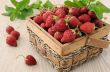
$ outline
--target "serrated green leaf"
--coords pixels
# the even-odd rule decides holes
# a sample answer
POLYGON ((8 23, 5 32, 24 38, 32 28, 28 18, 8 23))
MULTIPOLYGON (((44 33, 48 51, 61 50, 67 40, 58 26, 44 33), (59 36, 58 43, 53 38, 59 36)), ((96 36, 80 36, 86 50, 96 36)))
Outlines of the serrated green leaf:
POLYGON ((101 11, 102 11, 106 13, 110 13, 110 8, 108 8, 101 3, 102 2, 97 1, 96 6, 100 7, 101 11))
POLYGON ((53 4, 48 0, 43 4, 43 7, 51 9, 53 8, 53 4))
POLYGON ((42 1, 40 0, 38 0, 30 6, 32 6, 32 8, 37 9, 41 9, 42 5, 42 1))
POLYGON ((20 2, 18 2, 15 0, 10 0, 13 5, 15 6, 20 2))
POLYGON ((17 15, 18 14, 16 10, 14 10, 10 16, 10 20, 13 21, 16 19, 17 15))
POLYGON ((70 1, 66 1, 63 3, 67 6, 74 7, 82 7, 86 5, 80 1, 76 1, 72 2, 70 1))
POLYGON ((33 14, 33 10, 31 9, 24 9, 24 10, 20 12, 17 16, 17 18, 23 20, 27 18, 25 17, 32 15, 33 14))
POLYGON ((27 5, 28 7, 28 5, 30 2, 30 0, 24 0, 20 2, 16 5, 16 10, 23 10, 27 5))

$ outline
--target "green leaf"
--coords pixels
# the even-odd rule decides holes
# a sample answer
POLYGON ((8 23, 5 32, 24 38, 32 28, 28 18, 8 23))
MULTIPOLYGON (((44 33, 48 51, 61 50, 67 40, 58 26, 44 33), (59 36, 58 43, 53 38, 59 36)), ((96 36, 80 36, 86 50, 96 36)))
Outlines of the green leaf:
POLYGON ((75 1, 73 2, 69 1, 65 1, 64 3, 66 6, 75 7, 82 7, 86 5, 82 2, 80 1, 75 1))
POLYGON ((13 5, 15 6, 20 2, 18 2, 15 0, 10 0, 13 5))
POLYGON ((17 10, 14 10, 10 16, 10 20, 13 21, 16 19, 18 12, 17 14, 17 10))
POLYGON ((24 0, 20 2, 16 5, 16 10, 22 10, 26 7, 27 7, 30 2, 30 0, 24 0))
POLYGON ((32 8, 37 9, 41 9, 42 5, 42 1, 40 0, 38 0, 30 6, 32 6, 32 8))
POLYGON ((101 3, 102 2, 97 1, 96 6, 100 7, 101 11, 102 11, 106 13, 110 13, 110 8, 108 8, 101 3))
POLYGON ((2 13, 2 15, 6 16, 10 16, 11 14, 15 9, 13 7, 5 6, 6 13, 2 13))
POLYGON ((33 9, 31 8, 29 9, 25 9, 18 14, 17 17, 17 18, 22 20, 26 19, 27 16, 29 16, 33 14, 33 9))
POLYGON ((43 7, 51 9, 53 8, 53 4, 48 0, 43 4, 43 7))

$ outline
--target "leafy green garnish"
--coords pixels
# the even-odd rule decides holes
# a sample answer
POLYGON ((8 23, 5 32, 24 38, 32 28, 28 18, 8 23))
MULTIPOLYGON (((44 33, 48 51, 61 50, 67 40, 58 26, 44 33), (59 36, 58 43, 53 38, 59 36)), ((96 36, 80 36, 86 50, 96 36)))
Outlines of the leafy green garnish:
POLYGON ((11 2, 15 7, 13 7, 5 6, 6 13, 4 13, 1 15, 8 16, 9 16, 11 21, 13 21, 17 18, 23 20, 24 20, 29 16, 33 14, 33 9, 38 9, 47 8, 51 9, 53 6, 53 4, 48 0, 43 4, 41 0, 38 0, 34 3, 30 5, 29 6, 30 0, 22 0, 19 2, 18 2, 15 0, 10 0, 11 2))
POLYGON ((63 3, 67 6, 74 7, 79 7, 88 6, 89 9, 95 12, 98 18, 101 19, 103 18, 103 13, 110 13, 110 9, 108 8, 100 2, 96 0, 75 0, 71 1, 67 0, 63 3))

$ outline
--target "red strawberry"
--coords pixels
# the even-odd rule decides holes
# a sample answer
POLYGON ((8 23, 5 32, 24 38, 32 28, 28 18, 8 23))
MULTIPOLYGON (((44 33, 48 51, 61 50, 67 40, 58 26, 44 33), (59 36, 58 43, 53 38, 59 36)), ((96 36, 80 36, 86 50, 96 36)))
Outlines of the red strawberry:
POLYGON ((71 42, 75 40, 76 35, 73 31, 72 33, 72 30, 69 29, 65 31, 61 40, 62 44, 63 43, 71 42))
POLYGON ((54 20, 54 16, 53 15, 49 15, 46 21, 45 27, 46 26, 48 28, 52 26, 53 24, 54 26, 55 21, 54 20))
POLYGON ((41 24, 43 20, 42 16, 37 16, 32 19, 36 22, 36 23, 40 25, 41 24))
POLYGON ((93 32, 95 27, 95 24, 93 23, 87 22, 85 23, 80 26, 80 30, 84 32, 84 33, 88 33, 88 34, 93 32))
POLYGON ((87 13, 89 11, 88 7, 84 6, 86 7, 82 7, 80 10, 80 13, 87 13))
POLYGON ((6 29, 6 31, 9 35, 13 30, 14 32, 14 28, 12 26, 8 26, 6 29))
POLYGON ((90 16, 88 14, 84 14, 80 16, 79 15, 79 19, 80 21, 85 23, 86 22, 90 22, 91 20, 90 16))
POLYGON ((100 20, 95 20, 94 22, 96 26, 100 28, 103 27, 103 22, 100 20))
POLYGON ((48 30, 48 33, 53 36, 55 32, 53 28, 54 27, 50 27, 48 30))
POLYGON ((68 28, 66 24, 66 21, 62 18, 58 20, 53 27, 54 30, 57 31, 64 31, 68 28))
POLYGON ((70 26, 75 27, 79 26, 80 24, 81 26, 81 22, 74 16, 72 17, 71 18, 69 22, 70 26))
POLYGON ((91 18, 97 19, 97 17, 95 13, 96 12, 90 11, 89 10, 88 15, 90 15, 91 18))
POLYGON ((41 26, 44 30, 46 28, 45 23, 41 23, 40 27, 41 26))
POLYGON ((64 10, 67 15, 69 11, 68 7, 62 6, 63 7, 59 7, 64 10))
POLYGON ((28 55, 27 57, 26 55, 25 62, 27 65, 36 65, 37 63, 37 62, 33 56, 32 55, 28 55))
POLYGON ((47 12, 43 14, 43 21, 46 22, 46 18, 47 19, 49 15, 53 15, 53 12, 47 11, 47 12))
POLYGON ((17 42, 15 37, 11 35, 9 35, 6 39, 6 43, 11 46, 16 47, 17 46, 17 42))
POLYGON ((63 36, 63 32, 57 32, 54 34, 54 38, 58 40, 59 42, 63 36))
POLYGON ((80 14, 80 8, 75 7, 71 7, 73 8, 70 8, 69 13, 73 15, 74 16, 79 16, 80 14))
POLYGON ((56 13, 54 14, 60 18, 64 18, 66 14, 65 11, 61 8, 60 8, 55 12, 56 13))
POLYGON ((10 34, 16 38, 17 41, 18 39, 20 35, 21 34, 17 31, 12 31, 10 34))

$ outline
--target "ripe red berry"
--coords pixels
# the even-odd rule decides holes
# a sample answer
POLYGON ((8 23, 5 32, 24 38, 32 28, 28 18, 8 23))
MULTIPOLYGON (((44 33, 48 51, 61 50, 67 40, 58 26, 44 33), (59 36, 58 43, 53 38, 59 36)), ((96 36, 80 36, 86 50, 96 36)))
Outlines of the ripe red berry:
POLYGON ((53 36, 55 32, 53 28, 54 27, 50 27, 48 30, 48 33, 53 36))
POLYGON ((53 15, 53 12, 47 11, 47 12, 43 14, 43 21, 46 22, 46 18, 47 19, 49 15, 53 15))
POLYGON ((62 6, 63 7, 59 7, 64 10, 67 15, 69 13, 69 11, 68 7, 62 6))
POLYGON ((58 20, 53 27, 54 30, 57 31, 64 31, 69 27, 66 25, 66 21, 62 18, 58 20))
POLYGON ((94 22, 96 26, 100 28, 103 27, 103 21, 99 20, 95 20, 94 22))
POLYGON ((60 18, 64 18, 66 14, 65 11, 61 8, 60 8, 55 12, 56 13, 54 14, 60 18))
POLYGON ((90 22, 91 20, 90 16, 88 14, 84 14, 80 16, 79 15, 79 20, 84 23, 86 22, 90 22))
POLYGON ((13 30, 14 32, 14 28, 12 26, 8 26, 6 29, 6 31, 9 35, 13 30))
POLYGON ((11 46, 16 47, 17 46, 17 42, 15 37, 11 35, 9 35, 6 39, 6 43, 11 46))
POLYGON ((80 10, 80 13, 87 13, 89 11, 88 7, 84 6, 86 7, 82 7, 80 10))
POLYGON ((16 39, 17 41, 20 36, 20 33, 17 31, 13 31, 9 34, 15 37, 16 39))
POLYGON ((48 28, 54 25, 55 21, 54 20, 54 16, 53 15, 49 15, 46 21, 45 27, 46 26, 48 28))
POLYGON ((62 44, 63 43, 71 42, 75 40, 76 35, 73 31, 72 33, 72 30, 69 29, 65 31, 61 40, 62 44))
POLYGON ((80 30, 85 33, 88 33, 89 34, 93 32, 95 28, 95 24, 93 23, 87 22, 85 23, 80 26, 80 30))
POLYGON ((80 8, 75 7, 71 7, 73 8, 70 8, 69 13, 73 15, 74 16, 79 16, 80 14, 80 8))
POLYGON ((25 62, 27 65, 36 65, 37 63, 37 62, 33 56, 32 55, 28 55, 27 57, 26 55, 25 62))
POLYGON ((32 19, 36 22, 36 23, 40 25, 41 24, 43 20, 42 16, 37 16, 32 19))
POLYGON ((44 30, 46 28, 45 23, 41 23, 40 27, 41 26, 44 30))
POLYGON ((71 17, 69 22, 70 26, 75 27, 76 27, 82 24, 81 23, 74 15, 73 17, 71 17))
POLYGON ((96 12, 90 11, 89 11, 88 14, 91 18, 97 19, 97 17, 95 13, 96 12))
POLYGON ((59 42, 63 36, 63 32, 57 32, 54 34, 54 38, 58 40, 59 42))

